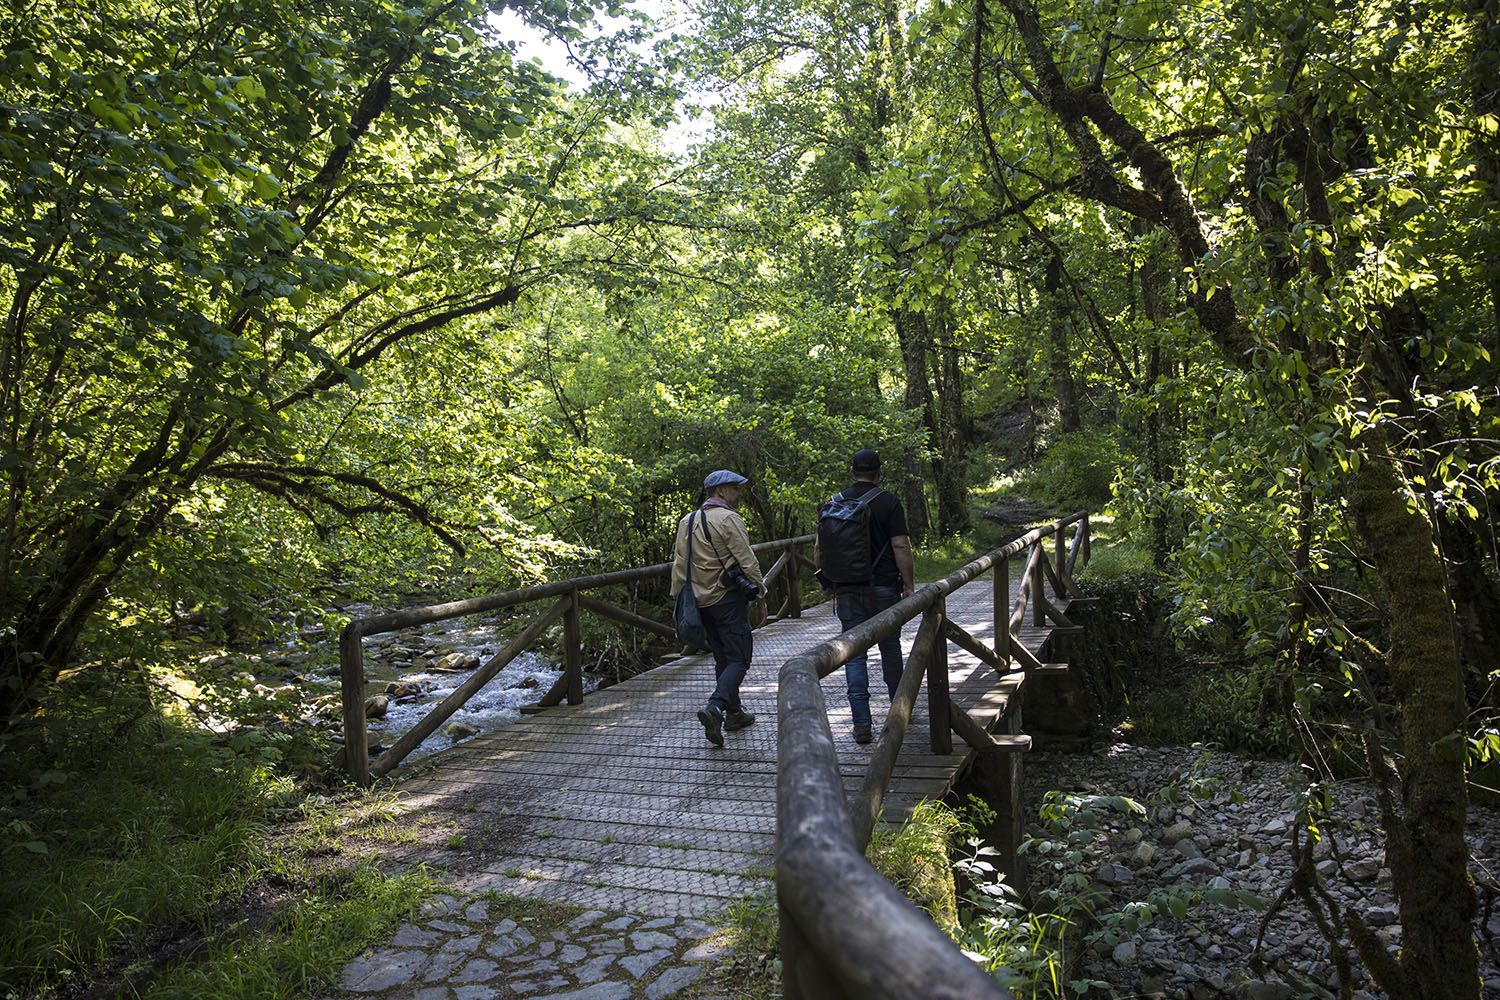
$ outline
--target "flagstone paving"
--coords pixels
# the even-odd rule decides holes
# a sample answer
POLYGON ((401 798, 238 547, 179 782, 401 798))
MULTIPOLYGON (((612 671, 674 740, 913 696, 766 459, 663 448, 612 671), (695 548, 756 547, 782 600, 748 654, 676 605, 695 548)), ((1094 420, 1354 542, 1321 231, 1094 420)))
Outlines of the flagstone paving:
POLYGON ((428 903, 419 919, 401 926, 387 945, 360 956, 343 968, 339 996, 392 1000, 489 1000, 493 998, 528 998, 532 1000, 663 1000, 670 997, 714 997, 712 965, 727 954, 718 929, 693 917, 656 917, 589 910, 572 917, 560 926, 505 915, 502 907, 490 900, 443 895, 428 903))

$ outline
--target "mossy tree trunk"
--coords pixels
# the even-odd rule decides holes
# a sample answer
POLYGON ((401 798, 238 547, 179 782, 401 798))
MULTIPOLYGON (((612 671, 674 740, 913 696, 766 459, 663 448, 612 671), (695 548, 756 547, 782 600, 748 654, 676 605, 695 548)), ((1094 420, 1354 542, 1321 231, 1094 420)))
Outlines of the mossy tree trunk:
POLYGON ((1353 478, 1350 507, 1386 590, 1391 633, 1390 667, 1401 724, 1403 760, 1400 770, 1401 810, 1386 817, 1387 850, 1404 933, 1399 967, 1405 983, 1383 985, 1392 993, 1433 1000, 1479 997, 1478 955, 1471 922, 1476 903, 1464 834, 1466 818, 1464 717, 1466 705, 1443 566, 1433 540, 1433 527, 1421 504, 1414 503, 1389 444, 1381 436, 1353 478))

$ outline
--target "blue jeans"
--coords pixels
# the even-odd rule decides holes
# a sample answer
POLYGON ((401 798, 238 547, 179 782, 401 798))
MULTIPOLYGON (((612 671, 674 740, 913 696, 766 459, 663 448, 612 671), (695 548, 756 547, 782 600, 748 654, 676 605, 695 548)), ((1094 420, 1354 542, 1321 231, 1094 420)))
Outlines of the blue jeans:
MULTIPOLYGON (((840 588, 835 597, 835 609, 845 632, 851 629, 899 602, 901 595, 899 588, 879 586, 840 588)), ((847 688, 854 725, 871 725, 867 653, 863 651, 845 663, 847 688)), ((903 672, 900 630, 878 643, 883 676, 889 696, 894 697, 903 672)))
POLYGON ((739 689, 752 659, 753 644, 748 618, 748 606, 744 596, 735 589, 715 604, 699 608, 709 645, 715 660, 716 687, 708 703, 727 714, 742 711, 739 689))

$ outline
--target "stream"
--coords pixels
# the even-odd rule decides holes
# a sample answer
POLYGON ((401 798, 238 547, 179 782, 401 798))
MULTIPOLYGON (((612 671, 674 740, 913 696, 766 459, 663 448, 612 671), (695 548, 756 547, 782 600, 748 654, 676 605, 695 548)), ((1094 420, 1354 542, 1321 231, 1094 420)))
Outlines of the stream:
MULTIPOLYGON (((414 727, 436 704, 468 680, 507 641, 500 630, 505 623, 497 619, 454 619, 419 628, 370 637, 364 640, 367 706, 372 699, 386 698, 385 714, 367 720, 372 758, 414 727)), ((514 658, 404 760, 416 760, 521 719, 520 706, 536 703, 561 675, 561 668, 550 657, 529 651, 514 658)), ((338 728, 341 722, 337 641, 321 629, 309 629, 270 654, 289 666, 303 665, 304 683, 318 691, 316 722, 338 728)), ((584 673, 584 692, 598 690, 600 677, 584 673)), ((341 610, 357 618, 371 613, 368 606, 358 605, 341 610)))

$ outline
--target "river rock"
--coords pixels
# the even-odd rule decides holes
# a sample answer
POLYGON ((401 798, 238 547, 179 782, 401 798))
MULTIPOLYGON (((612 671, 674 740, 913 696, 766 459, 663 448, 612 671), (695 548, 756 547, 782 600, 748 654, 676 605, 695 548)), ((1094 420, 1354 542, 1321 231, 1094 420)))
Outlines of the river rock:
POLYGON ((445 735, 454 740, 460 740, 468 738, 478 734, 479 730, 475 727, 466 723, 460 722, 455 722, 449 724, 444 731, 445 735))
POLYGON ((391 698, 385 694, 380 694, 366 699, 364 707, 366 719, 382 719, 388 712, 391 698))
POLYGON ((1193 831, 1192 825, 1185 820, 1179 820, 1167 828, 1162 835, 1162 842, 1171 845, 1183 840, 1191 835, 1193 831))
POLYGON ((435 672, 458 672, 475 669, 480 665, 479 657, 454 651, 432 662, 428 669, 435 672))
POLYGON ((1197 857, 1182 861, 1168 869, 1166 876, 1170 879, 1188 876, 1218 874, 1218 867, 1212 860, 1201 857, 1197 857))

